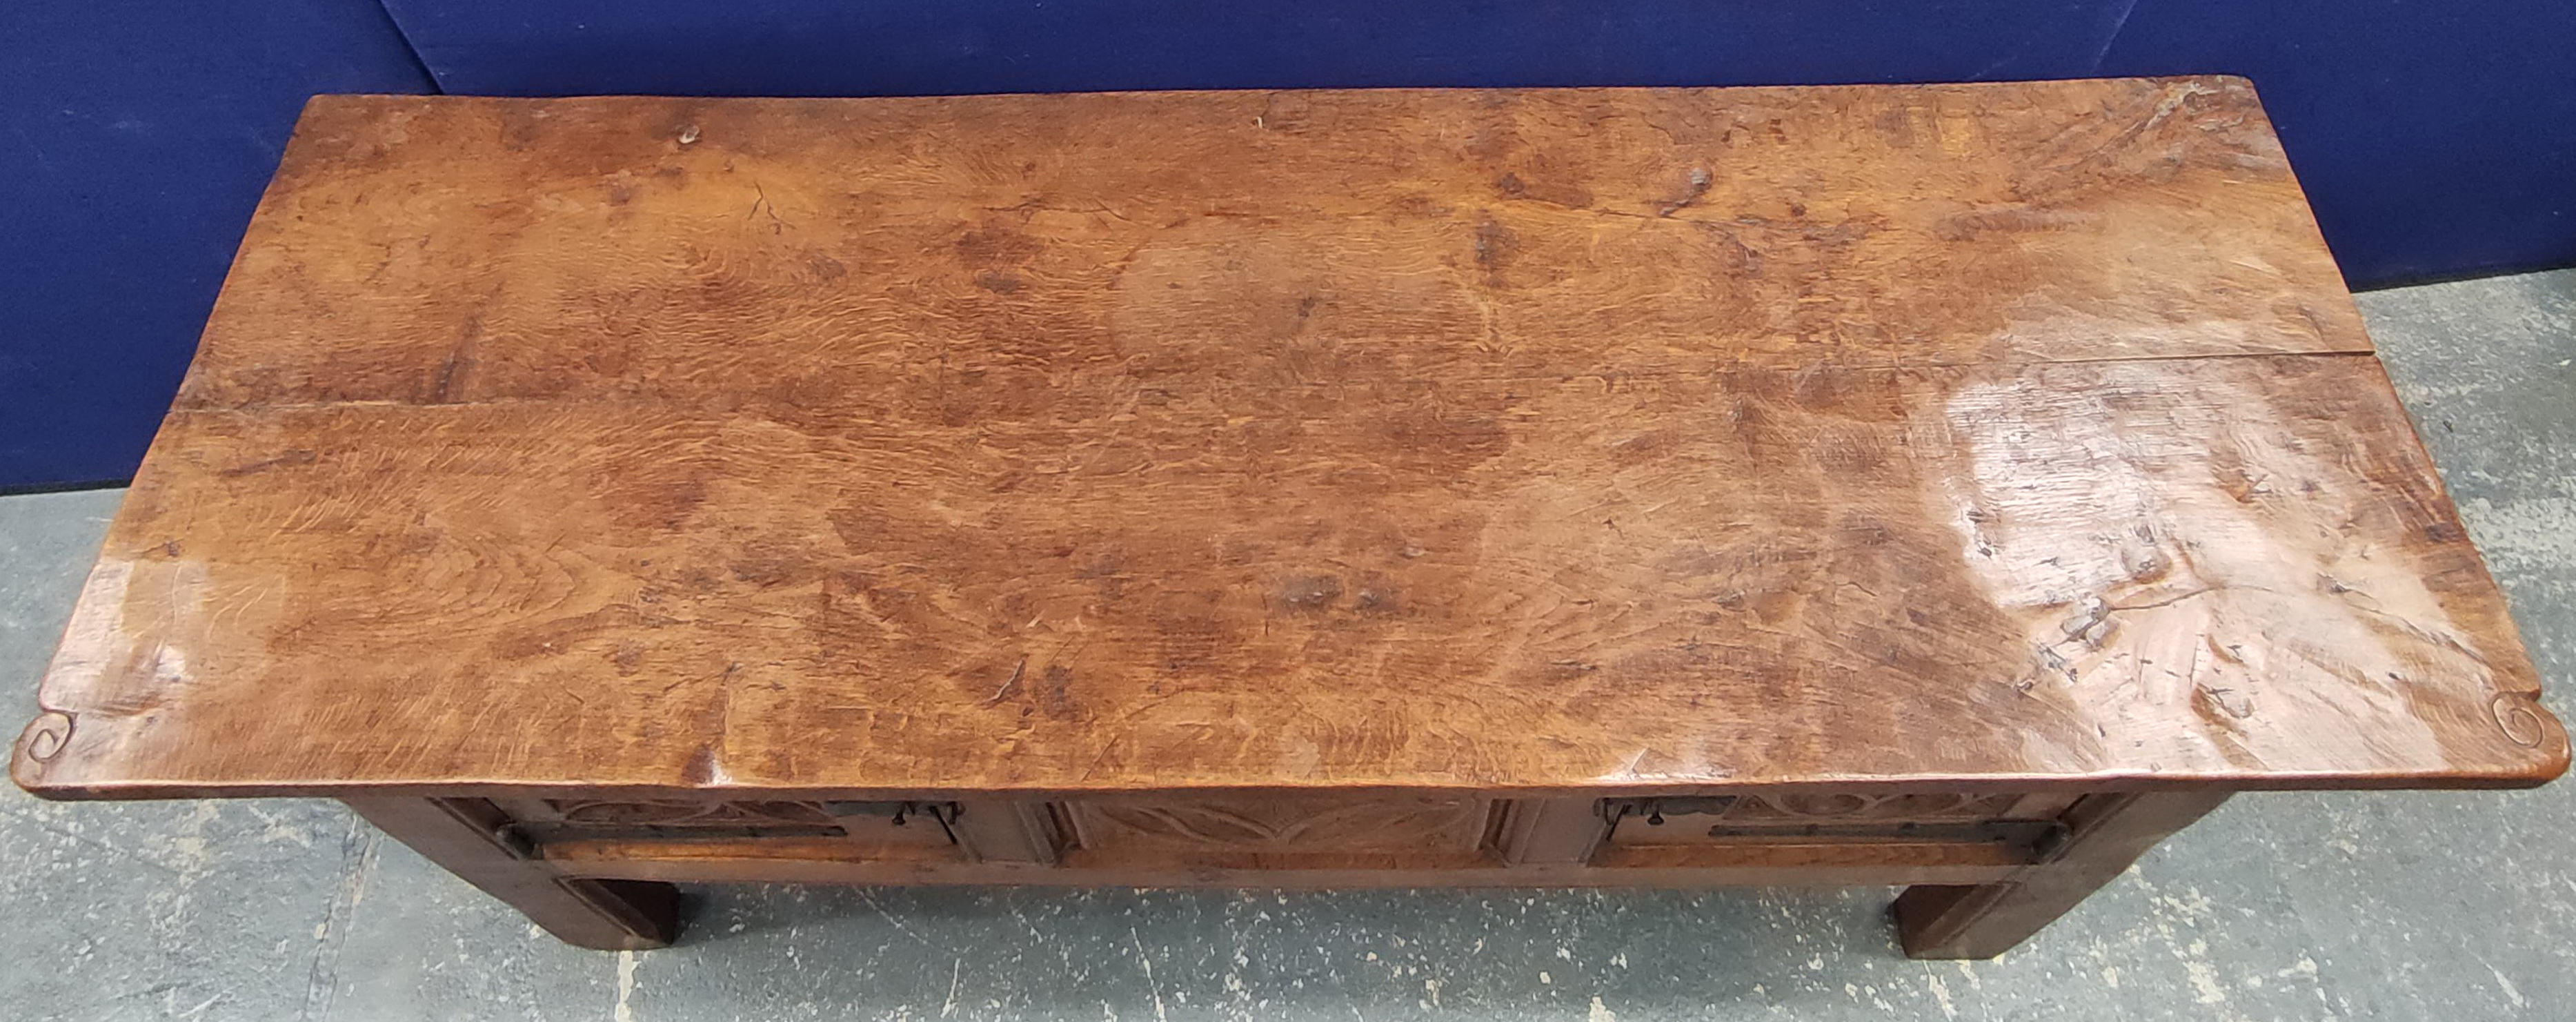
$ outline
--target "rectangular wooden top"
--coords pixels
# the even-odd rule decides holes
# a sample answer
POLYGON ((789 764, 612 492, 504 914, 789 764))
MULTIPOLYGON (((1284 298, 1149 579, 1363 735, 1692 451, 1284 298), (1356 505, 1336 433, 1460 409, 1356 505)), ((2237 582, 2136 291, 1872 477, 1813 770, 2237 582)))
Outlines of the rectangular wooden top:
POLYGON ((2569 756, 2503 606, 2386 381, 2251 89, 2234 78, 1971 85, 1644 90, 1234 92, 845 100, 317 98, 241 247, 187 382, 118 517, 13 763, 20 784, 65 798, 577 785, 808 792, 1408 786, 1631 791, 1824 783, 2289 787, 2536 784, 2569 756))

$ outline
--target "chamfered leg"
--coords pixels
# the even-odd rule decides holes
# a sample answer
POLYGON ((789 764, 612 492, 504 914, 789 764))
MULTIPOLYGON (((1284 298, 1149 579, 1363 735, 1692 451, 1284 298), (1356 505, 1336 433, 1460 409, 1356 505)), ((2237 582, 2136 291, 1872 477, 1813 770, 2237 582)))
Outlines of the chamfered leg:
POLYGON ((508 817, 486 800, 467 798, 368 797, 342 799, 362 818, 478 888, 523 912, 535 923, 571 945, 603 950, 639 950, 668 946, 678 932, 677 889, 669 883, 569 878, 532 854, 507 832, 508 817))
POLYGON ((2062 818, 2069 828, 2065 838, 2044 859, 2006 881, 1974 886, 1917 885, 1904 890, 1893 907, 1902 947, 1911 958, 1992 958, 2029 937, 2124 871, 2158 841, 2200 818, 2227 799, 2229 792, 2189 792, 2119 793, 2088 796, 2068 809, 2062 818))

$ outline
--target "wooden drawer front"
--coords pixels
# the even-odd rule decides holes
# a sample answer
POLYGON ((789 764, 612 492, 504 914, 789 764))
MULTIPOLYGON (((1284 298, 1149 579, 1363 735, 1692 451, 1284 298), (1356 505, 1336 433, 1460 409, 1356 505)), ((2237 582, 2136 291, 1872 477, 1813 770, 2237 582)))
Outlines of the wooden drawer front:
POLYGON ((853 802, 761 800, 503 799, 495 802, 509 817, 517 836, 542 849, 575 845, 645 847, 759 843, 772 846, 821 848, 835 855, 905 860, 963 860, 964 854, 950 824, 957 819, 956 805, 948 802, 853 802))
POLYGON ((1059 803, 1079 858, 1094 863, 1161 863, 1246 868, 1384 864, 1388 866, 1483 861, 1490 801, 1481 797, 1441 795, 1322 795, 1282 794, 1079 799, 1059 803))
MULTIPOLYGON (((1023 801, 992 797, 921 801, 590 800, 502 799, 509 836, 545 858, 590 863, 842 863, 914 870, 972 866, 1001 867, 980 879, 1037 880, 1030 870, 1179 882, 1204 882, 1219 872, 1300 871, 1350 882, 1388 872, 1439 873, 1521 868, 1662 871, 1818 870, 1837 878, 1849 869, 1997 869, 2035 862, 2063 833, 2068 796, 1853 793, 1498 800, 1471 794, 1344 793, 1135 795, 1023 801)), ((929 880, 943 874, 878 872, 869 881, 929 880)))
POLYGON ((1611 829, 1597 863, 1606 866, 1722 865, 1752 857, 1769 859, 1785 855, 1812 855, 1820 861, 1839 861, 1857 856, 1876 861, 2033 861, 2064 829, 2055 819, 2073 799, 2059 796, 1835 793, 1831 794, 1755 794, 1701 798, 1613 799, 1601 804, 1611 829))

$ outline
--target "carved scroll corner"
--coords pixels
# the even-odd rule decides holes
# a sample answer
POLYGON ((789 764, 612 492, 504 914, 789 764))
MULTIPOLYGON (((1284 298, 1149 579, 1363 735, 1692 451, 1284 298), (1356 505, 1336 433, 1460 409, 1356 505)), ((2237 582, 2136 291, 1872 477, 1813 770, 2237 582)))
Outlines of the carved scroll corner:
POLYGON ((2551 729, 2544 711, 2539 708, 2532 694, 2518 692, 2500 692, 2490 700, 2491 717, 2507 739, 2517 745, 2526 748, 2540 748, 2548 741, 2551 729))
POLYGON ((68 747, 74 727, 73 716, 60 711, 46 709, 26 726, 16 744, 16 756, 23 768, 21 776, 33 776, 34 768, 53 761, 68 747))

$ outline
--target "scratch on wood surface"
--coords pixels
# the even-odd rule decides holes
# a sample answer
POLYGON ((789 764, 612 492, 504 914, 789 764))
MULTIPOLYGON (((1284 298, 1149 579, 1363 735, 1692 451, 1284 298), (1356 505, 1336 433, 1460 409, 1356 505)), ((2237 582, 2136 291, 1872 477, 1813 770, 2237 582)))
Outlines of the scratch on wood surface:
POLYGON ((1018 693, 1029 658, 1024 655, 1019 660, 1005 682, 995 690, 993 694, 984 701, 984 705, 989 706, 996 705, 1018 693))

